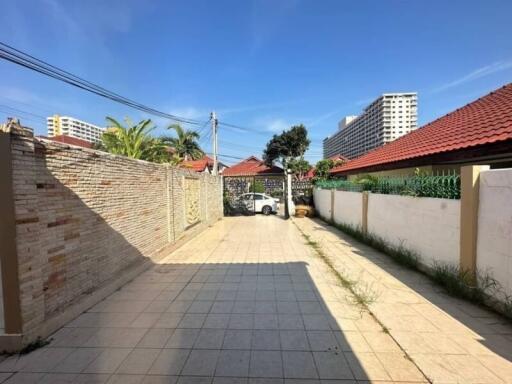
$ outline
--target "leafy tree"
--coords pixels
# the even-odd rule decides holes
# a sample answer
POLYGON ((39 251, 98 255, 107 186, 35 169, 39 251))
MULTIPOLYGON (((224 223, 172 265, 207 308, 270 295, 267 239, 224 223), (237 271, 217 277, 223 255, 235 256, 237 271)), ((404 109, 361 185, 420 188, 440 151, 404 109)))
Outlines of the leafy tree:
POLYGON ((335 161, 331 159, 325 159, 318 161, 315 167, 314 183, 315 182, 321 180, 328 180, 330 177, 330 170, 335 167, 343 164, 343 161, 337 160, 339 161, 335 161))
MULTIPOLYGON (((307 134, 307 130, 304 125, 300 124, 301 125, 293 126, 288 130, 283 131, 280 135, 274 135, 265 148, 263 156, 265 163, 270 167, 275 161, 279 161, 283 166, 285 173, 291 162, 298 158, 302 158, 310 143, 307 134)), ((285 197, 285 219, 289 218, 288 198, 285 197)))
POLYGON ((303 180, 308 171, 312 168, 312 167, 309 162, 302 157, 295 159, 291 159, 288 164, 288 168, 291 169, 292 172, 294 176, 297 180, 303 180))
POLYGON ((198 132, 191 130, 185 130, 178 124, 173 124, 168 127, 169 130, 174 130, 177 136, 162 136, 161 138, 165 143, 174 148, 175 155, 184 160, 196 160, 203 157, 204 153, 197 140, 201 137, 198 132))
POLYGON ((128 157, 156 162, 166 162, 169 157, 166 145, 160 140, 151 136, 150 132, 155 128, 152 124, 150 119, 140 121, 139 123, 135 124, 129 119, 125 119, 126 126, 124 126, 112 117, 105 117, 112 126, 102 135, 101 140, 97 147, 108 152, 115 154, 123 155, 128 157))
POLYGON ((279 161, 285 169, 289 166, 289 162, 297 158, 302 157, 309 147, 310 141, 307 135, 307 130, 304 125, 300 124, 301 125, 294 126, 278 135, 274 135, 267 145, 263 155, 264 160, 267 165, 271 166, 274 162, 279 161))

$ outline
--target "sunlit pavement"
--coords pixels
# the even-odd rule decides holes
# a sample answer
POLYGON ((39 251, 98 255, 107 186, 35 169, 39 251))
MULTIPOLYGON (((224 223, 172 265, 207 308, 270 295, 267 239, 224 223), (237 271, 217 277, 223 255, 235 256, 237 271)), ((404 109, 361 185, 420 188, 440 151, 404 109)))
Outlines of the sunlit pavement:
POLYGON ((420 276, 395 266, 385 257, 366 247, 354 245, 322 225, 308 219, 282 220, 280 216, 258 216, 225 218, 57 332, 50 344, 27 355, 10 357, 0 364, 0 383, 202 383, 236 384, 251 383, 336 384, 361 382, 398 383, 426 382, 425 374, 439 382, 484 383, 512 382, 508 352, 512 354, 510 328, 485 311, 442 295, 420 276), (314 238, 319 240, 326 253, 336 259, 336 268, 371 285, 380 294, 370 307, 386 329, 356 303, 330 268, 305 241, 294 222, 314 238), (447 303, 454 308, 447 312, 447 303))
MULTIPOLYGON (((357 281, 361 289, 372 291, 376 299, 369 306, 370 310, 422 372, 434 383, 512 383, 512 323, 485 309, 446 295, 442 289, 432 283, 422 275, 399 266, 386 256, 353 240, 319 220, 298 219, 294 222, 317 243, 335 265, 335 268, 357 281)), ((387 369, 389 365, 381 358, 380 360, 387 369)))

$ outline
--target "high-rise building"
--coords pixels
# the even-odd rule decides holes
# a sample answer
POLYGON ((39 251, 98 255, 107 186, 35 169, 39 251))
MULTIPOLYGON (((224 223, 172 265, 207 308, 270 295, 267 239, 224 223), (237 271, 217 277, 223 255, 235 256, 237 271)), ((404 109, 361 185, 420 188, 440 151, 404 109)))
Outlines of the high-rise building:
POLYGON ((52 137, 57 136, 64 135, 77 138, 91 142, 97 142, 101 140, 101 135, 105 132, 105 128, 100 127, 68 116, 63 116, 56 115, 47 118, 48 136, 52 137))
POLYGON ((375 148, 388 143, 416 129, 417 125, 417 93, 387 93, 382 95, 366 107, 360 116, 347 116, 338 123, 338 131, 323 140, 323 154, 325 159, 340 154, 350 159, 357 157, 375 148))

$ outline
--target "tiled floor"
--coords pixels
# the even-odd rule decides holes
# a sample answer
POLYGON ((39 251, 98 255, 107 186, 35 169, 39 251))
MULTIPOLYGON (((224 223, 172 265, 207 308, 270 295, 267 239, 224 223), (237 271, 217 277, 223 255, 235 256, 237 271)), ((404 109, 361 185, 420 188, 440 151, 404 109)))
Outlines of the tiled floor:
MULTIPOLYGON (((293 223, 276 217, 257 216, 224 219, 57 332, 50 345, 23 356, 12 356, 0 364, 0 383, 168 383, 189 384, 342 384, 373 381, 381 383, 427 382, 423 375, 396 343, 368 313, 354 304, 351 296, 339 283, 328 267, 306 244, 293 223)), ((467 362, 459 361, 461 368, 467 362)))
MULTIPOLYGON (((384 255, 355 241, 319 220, 295 220, 296 225, 321 246, 322 250, 336 268, 359 282, 364 287, 369 287, 378 298, 369 306, 372 312, 427 377, 434 383, 512 383, 512 323, 487 310, 446 295, 442 289, 434 285, 424 276, 401 267, 384 255)), ((409 376, 401 376, 408 368, 401 366, 403 360, 394 358, 394 353, 400 353, 388 340, 387 335, 363 331, 363 335, 373 352, 377 353, 379 360, 393 380, 409 380, 409 376)), ((357 356, 363 367, 365 360, 357 356)))

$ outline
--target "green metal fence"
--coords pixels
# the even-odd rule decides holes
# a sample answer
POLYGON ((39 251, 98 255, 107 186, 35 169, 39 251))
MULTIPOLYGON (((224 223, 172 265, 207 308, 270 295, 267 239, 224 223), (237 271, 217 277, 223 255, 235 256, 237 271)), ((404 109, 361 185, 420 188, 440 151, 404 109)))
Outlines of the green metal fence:
POLYGON ((352 191, 356 192, 369 191, 375 193, 412 196, 421 197, 429 197, 453 199, 460 199, 460 175, 454 173, 444 174, 434 175, 425 175, 398 177, 362 177, 357 180, 353 181, 334 179, 321 181, 317 181, 315 186, 325 189, 335 189, 345 191, 352 191))

